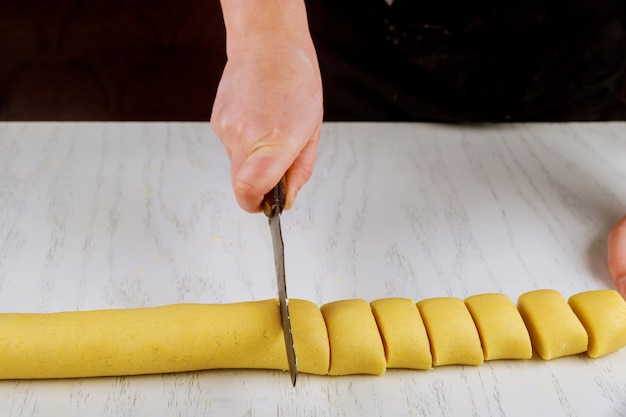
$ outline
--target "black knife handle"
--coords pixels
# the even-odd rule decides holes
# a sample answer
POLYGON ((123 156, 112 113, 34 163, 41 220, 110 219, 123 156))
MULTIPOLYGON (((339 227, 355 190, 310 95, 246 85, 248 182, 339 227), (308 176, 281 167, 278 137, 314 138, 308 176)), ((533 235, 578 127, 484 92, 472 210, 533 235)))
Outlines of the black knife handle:
POLYGON ((283 176, 278 184, 264 196, 262 204, 263 211, 267 217, 273 217, 276 213, 281 214, 285 206, 286 202, 286 178, 287 177, 283 176))

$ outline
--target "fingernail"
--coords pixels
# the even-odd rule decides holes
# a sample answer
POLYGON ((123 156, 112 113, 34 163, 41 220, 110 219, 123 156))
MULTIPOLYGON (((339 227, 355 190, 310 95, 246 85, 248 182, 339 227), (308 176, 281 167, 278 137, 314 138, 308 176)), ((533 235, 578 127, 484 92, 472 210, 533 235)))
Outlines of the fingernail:
POLYGON ((617 290, 621 293, 624 298, 626 298, 626 276, 624 276, 622 277, 617 279, 616 282, 617 290))

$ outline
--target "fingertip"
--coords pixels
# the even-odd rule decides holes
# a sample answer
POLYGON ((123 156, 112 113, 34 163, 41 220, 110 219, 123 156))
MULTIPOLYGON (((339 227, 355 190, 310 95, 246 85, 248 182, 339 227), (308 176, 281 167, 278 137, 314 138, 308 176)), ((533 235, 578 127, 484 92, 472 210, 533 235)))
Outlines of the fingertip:
POLYGON ((262 200, 263 196, 258 196, 254 193, 250 191, 252 187, 247 186, 240 183, 236 184, 233 184, 233 188, 236 200, 240 207, 247 212, 252 213, 257 213, 261 211, 262 200))
POLYGON ((609 233, 608 240, 608 269, 618 291, 626 298, 626 216, 624 216, 615 224, 609 233))
POLYGON ((292 187, 287 187, 286 201, 284 209, 285 210, 289 210, 293 207, 297 194, 298 190, 292 187))
POLYGON ((312 176, 317 158, 318 146, 320 136, 319 127, 315 131, 311 139, 303 149, 290 168, 287 172, 286 175, 288 185, 287 190, 287 199, 285 209, 291 209, 300 190, 304 185, 312 176))
POLYGON ((262 203, 264 195, 272 189, 279 180, 283 172, 281 167, 273 162, 271 155, 265 150, 259 149, 241 162, 234 162, 232 166, 232 176, 233 190, 240 206, 246 211, 252 213, 256 213, 262 211, 262 203))
POLYGON ((296 163, 286 174, 287 184, 287 189, 285 210, 288 210, 292 208, 295 202, 297 196, 300 190, 304 185, 311 177, 311 173, 301 169, 296 163))
POLYGON ((625 215, 613 226, 613 230, 615 230, 621 228, 626 228, 626 215, 625 215))
POLYGON ((622 296, 622 297, 626 299, 626 276, 622 276, 616 280, 616 286, 618 291, 622 296))

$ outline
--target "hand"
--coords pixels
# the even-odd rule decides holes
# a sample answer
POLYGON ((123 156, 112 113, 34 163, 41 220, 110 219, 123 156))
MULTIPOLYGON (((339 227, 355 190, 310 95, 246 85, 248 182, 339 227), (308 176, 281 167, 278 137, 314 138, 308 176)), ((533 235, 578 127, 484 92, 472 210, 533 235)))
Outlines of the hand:
POLYGON ((231 161, 231 180, 236 199, 243 209, 250 212, 260 212, 263 196, 278 183, 282 176, 286 175, 287 190, 286 209, 291 207, 297 193, 312 174, 316 159, 323 113, 321 76, 314 48, 308 30, 303 33, 270 30, 256 32, 246 37, 245 41, 232 42, 228 50, 228 60, 218 88, 211 118, 211 125, 225 147, 231 161))
POLYGON ((625 216, 616 224, 615 224, 609 233, 608 240, 608 268, 618 290, 625 299, 626 297, 626 216, 625 216))

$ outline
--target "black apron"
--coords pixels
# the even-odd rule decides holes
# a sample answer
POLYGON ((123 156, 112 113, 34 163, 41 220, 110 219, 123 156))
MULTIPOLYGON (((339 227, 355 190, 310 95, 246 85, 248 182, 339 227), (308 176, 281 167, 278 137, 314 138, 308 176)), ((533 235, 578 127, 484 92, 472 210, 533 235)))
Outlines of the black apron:
POLYGON ((626 0, 429 0, 395 0, 390 7, 384 0, 308 0, 307 5, 312 35, 318 52, 324 85, 326 120, 408 120, 461 122, 520 121, 626 120, 626 102, 623 97, 626 75, 626 0))

